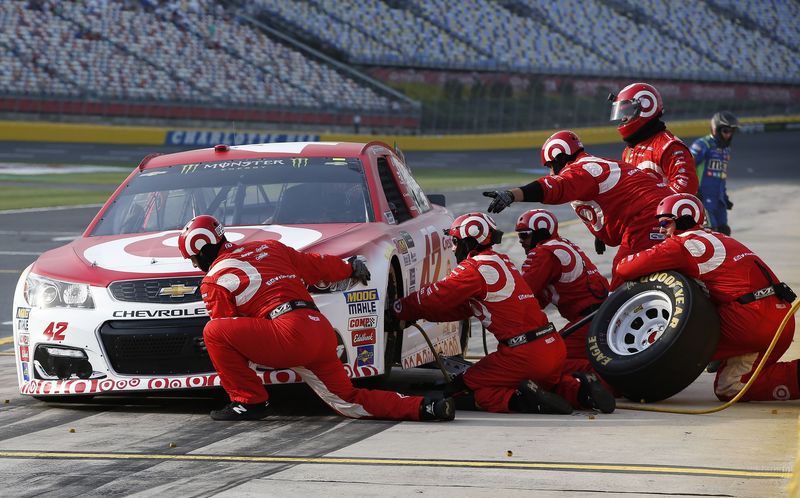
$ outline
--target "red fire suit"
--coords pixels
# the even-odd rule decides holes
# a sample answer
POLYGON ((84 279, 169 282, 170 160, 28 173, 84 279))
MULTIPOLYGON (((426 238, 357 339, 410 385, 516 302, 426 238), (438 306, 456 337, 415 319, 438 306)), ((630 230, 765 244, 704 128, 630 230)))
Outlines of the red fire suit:
MULTIPOLYGON (((561 204, 570 201, 573 208, 593 235, 609 246, 619 246, 612 268, 616 268, 616 263, 625 256, 649 248, 665 238, 659 231, 655 215, 658 204, 663 198, 671 193, 655 174, 638 169, 628 164, 591 156, 583 152, 555 176, 546 176, 537 180, 543 191, 543 204, 561 204)), ((611 289, 616 288, 623 281, 612 271, 611 289)))
MULTIPOLYGON (((720 318, 721 337, 713 359, 723 361, 717 372, 714 385, 715 393, 720 400, 729 400, 740 391, 761 359, 790 306, 774 295, 746 304, 740 304, 737 299, 746 294, 771 285, 758 264, 762 265, 776 284, 779 280, 770 269, 748 248, 734 239, 715 232, 697 229, 678 233, 657 246, 631 256, 619 263, 617 270, 620 277, 629 280, 660 270, 672 269, 699 280, 708 288, 710 298, 717 306, 720 318)), ((789 321, 767 363, 742 400, 780 400, 800 398, 800 388, 798 384, 798 361, 778 362, 792 341, 795 323, 793 316, 789 321)))
POLYGON ((625 148, 622 155, 623 161, 641 169, 654 171, 668 183, 669 193, 683 193, 696 194, 698 190, 698 180, 696 172, 694 159, 688 148, 682 141, 667 130, 663 130, 635 145, 625 148))
MULTIPOLYGON (((560 315, 569 321, 565 328, 597 309, 608 294, 608 281, 579 247, 566 239, 556 236, 538 244, 529 251, 526 259, 522 266, 522 275, 536 297, 541 309, 551 303, 558 308, 560 315)), ((564 339, 567 349, 567 359, 572 360, 588 360, 586 350, 586 337, 590 324, 588 323, 564 339)), ((572 371, 578 370, 573 367, 567 367, 572 371)))
POLYGON ((352 267, 338 257, 301 253, 277 241, 240 244, 225 243, 201 284, 201 293, 211 318, 204 330, 204 338, 210 357, 231 400, 251 404, 266 401, 268 395, 259 377, 248 365, 248 361, 274 368, 291 368, 332 408, 342 415, 354 418, 377 418, 399 420, 419 420, 419 409, 423 398, 390 392, 354 388, 336 353, 337 342, 334 330, 328 321, 318 310, 302 308, 287 312, 273 319, 268 318, 270 311, 291 300, 313 301, 304 283, 341 280, 351 276, 352 267))
MULTIPOLYGON (((548 322, 546 315, 540 309, 531 290, 507 256, 490 250, 472 253, 446 277, 407 296, 395 304, 395 311, 401 320, 455 321, 474 316, 500 341, 546 326, 548 322)), ((555 391, 577 408, 578 381, 570 375, 561 376, 566 353, 564 342, 558 334, 554 332, 514 348, 499 342, 497 350, 484 357, 466 371, 464 378, 465 383, 474 393, 476 404, 489 412, 509 412, 509 402, 520 382, 529 379, 535 381, 542 389, 555 391)))

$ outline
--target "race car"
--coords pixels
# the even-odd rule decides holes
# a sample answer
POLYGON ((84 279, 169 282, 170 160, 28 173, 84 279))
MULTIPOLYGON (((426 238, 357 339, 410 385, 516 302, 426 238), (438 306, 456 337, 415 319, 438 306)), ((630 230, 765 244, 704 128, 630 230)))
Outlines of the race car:
MULTIPOLYGON (((442 235, 454 218, 444 206, 443 196, 426 196, 397 151, 384 143, 305 142, 223 146, 144 158, 98 212, 81 237, 64 246, 46 252, 22 273, 13 298, 13 331, 20 393, 48 400, 132 392, 193 389, 221 386, 210 359, 197 343, 208 317, 198 289, 202 275, 181 257, 176 244, 181 227, 197 214, 212 214, 226 226, 226 237, 233 242, 277 239, 298 250, 348 257, 355 255, 364 258, 373 276, 366 286, 351 279, 308 286, 315 302, 337 331, 342 366, 351 378, 385 376, 393 364, 409 369, 435 360, 419 331, 413 327, 401 332, 384 328, 388 306, 395 299, 446 276, 455 265, 451 239, 442 235)), ((450 357, 461 354, 469 333, 469 320, 449 323, 420 323, 437 350, 450 357)), ((266 384, 303 382, 293 370, 250 364, 266 384)))

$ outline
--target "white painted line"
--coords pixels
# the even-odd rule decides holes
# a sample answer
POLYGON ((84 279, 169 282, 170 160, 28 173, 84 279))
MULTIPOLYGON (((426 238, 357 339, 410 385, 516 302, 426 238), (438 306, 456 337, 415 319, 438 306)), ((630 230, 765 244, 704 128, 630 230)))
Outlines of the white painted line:
POLYGON ((74 235, 70 236, 63 236, 55 237, 51 238, 52 241, 59 242, 68 241, 72 241, 80 237, 80 235, 74 235))
POLYGON ((102 206, 102 204, 88 204, 84 205, 60 206, 49 207, 17 209, 7 210, 0 211, 0 215, 11 214, 25 213, 34 212, 41 212, 61 210, 77 209, 88 208, 98 208, 102 206))
POLYGON ((23 251, 0 251, 0 255, 14 256, 21 255, 32 255, 37 256, 41 254, 41 252, 23 251))
POLYGON ((9 325, 13 323, 12 321, 6 321, 2 322, 2 325, 9 325))

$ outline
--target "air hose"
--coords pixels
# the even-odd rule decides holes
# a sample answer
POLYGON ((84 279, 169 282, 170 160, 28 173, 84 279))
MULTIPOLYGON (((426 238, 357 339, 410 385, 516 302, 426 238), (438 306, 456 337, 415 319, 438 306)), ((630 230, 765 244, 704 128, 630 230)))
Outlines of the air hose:
POLYGON ((418 329, 424 338, 435 359, 438 366, 442 372, 447 383, 451 383, 452 379, 449 373, 445 367, 441 358, 441 356, 435 349, 430 339, 426 333, 421 326, 416 323, 414 323, 411 325, 418 329))
POLYGON ((760 373, 769 358, 785 328, 789 320, 797 311, 800 306, 800 299, 796 299, 782 321, 763 357, 746 384, 742 388, 739 393, 730 400, 716 407, 708 409, 685 410, 677 409, 671 409, 655 406, 645 406, 641 404, 617 404, 617 409, 623 409, 664 413, 685 414, 695 415, 715 413, 723 410, 731 406, 744 396, 760 373))

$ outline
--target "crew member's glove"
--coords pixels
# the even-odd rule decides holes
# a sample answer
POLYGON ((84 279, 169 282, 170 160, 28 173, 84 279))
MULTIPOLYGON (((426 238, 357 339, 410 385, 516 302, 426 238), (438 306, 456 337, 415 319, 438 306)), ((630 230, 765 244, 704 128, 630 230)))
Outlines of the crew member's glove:
POLYGON ((387 318, 389 319, 389 323, 385 324, 385 328, 392 330, 402 331, 416 323, 416 320, 402 320, 398 318, 398 314, 402 307, 399 299, 397 298, 387 310, 387 318))
POLYGON ((727 210, 731 210, 732 209, 734 204, 733 203, 730 199, 725 199, 725 202, 727 210))
POLYGON ((488 213, 499 213, 514 202, 514 196, 512 192, 508 190, 503 191, 489 191, 483 192, 484 196, 493 198, 493 199, 488 208, 488 213))
POLYGON ((347 261, 351 264, 352 270, 351 277, 359 281, 363 284, 366 285, 370 279, 371 275, 364 261, 360 257, 356 256, 351 256, 347 261))
POLYGON ((601 239, 597 238, 595 238, 594 244, 595 250, 598 255, 602 255, 605 251, 606 249, 606 245, 601 239))

